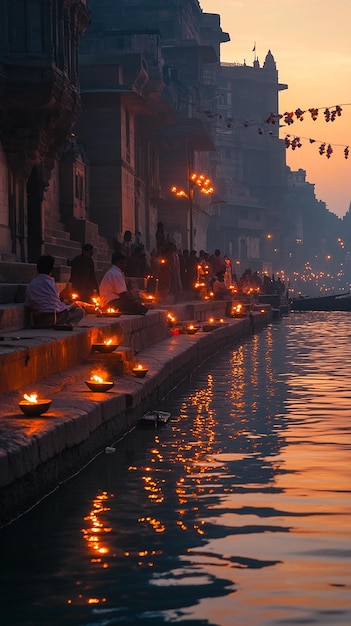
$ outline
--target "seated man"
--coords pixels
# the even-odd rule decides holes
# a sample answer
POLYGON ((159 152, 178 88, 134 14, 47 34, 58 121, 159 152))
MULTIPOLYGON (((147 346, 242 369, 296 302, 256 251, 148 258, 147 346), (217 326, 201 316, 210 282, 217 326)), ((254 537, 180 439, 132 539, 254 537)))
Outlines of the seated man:
POLYGON ((122 313, 130 315, 145 315, 148 310, 145 306, 128 291, 125 278, 124 271, 126 264, 126 257, 118 251, 112 254, 111 262, 111 266, 102 278, 99 291, 100 295, 100 305, 103 311, 110 307, 116 308, 122 313))
POLYGON ((52 275, 52 271, 54 266, 54 258, 50 255, 45 255, 40 257, 37 263, 37 268, 38 274, 27 286, 25 301, 24 305, 29 311, 31 318, 30 325, 35 328, 48 328, 60 325, 70 329, 77 325, 84 316, 84 309, 75 303, 68 306, 60 300, 59 291, 52 275))
POLYGON ((225 272, 221 271, 217 273, 216 278, 214 282, 212 287, 214 295, 214 299, 217 300, 222 300, 227 298, 231 298, 232 295, 231 290, 226 287, 224 280, 224 276, 225 272))

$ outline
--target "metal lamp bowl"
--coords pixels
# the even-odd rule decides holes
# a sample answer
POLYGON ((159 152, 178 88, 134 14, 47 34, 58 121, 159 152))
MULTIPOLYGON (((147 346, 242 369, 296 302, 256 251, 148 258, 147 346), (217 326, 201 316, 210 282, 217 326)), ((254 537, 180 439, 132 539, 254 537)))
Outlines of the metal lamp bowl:
POLYGON ((52 400, 46 399, 42 399, 36 403, 32 403, 26 400, 23 400, 18 403, 18 405, 22 412, 28 417, 37 417, 47 412, 51 404, 52 400))
POLYGON ((89 389, 94 392, 105 392, 112 388, 114 386, 114 382, 110 381, 97 382, 95 381, 87 380, 89 381, 85 381, 89 389))
POLYGON ((115 351, 119 344, 111 344, 97 343, 92 345, 92 352, 109 353, 113 353, 111 352, 115 351))

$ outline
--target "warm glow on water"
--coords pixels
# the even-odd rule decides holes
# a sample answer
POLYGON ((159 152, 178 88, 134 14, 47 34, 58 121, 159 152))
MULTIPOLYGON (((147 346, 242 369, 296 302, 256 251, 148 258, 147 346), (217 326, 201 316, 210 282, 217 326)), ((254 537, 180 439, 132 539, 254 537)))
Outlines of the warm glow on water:
POLYGON ((351 313, 308 313, 290 315, 238 346, 213 358, 157 409, 172 411, 172 420, 159 430, 137 428, 126 440, 116 445, 116 454, 103 454, 77 477, 25 517, 0 533, 2 564, 1 607, 5 626, 61 626, 108 626, 116 624, 152 624, 180 623, 195 626, 279 626, 311 624, 318 626, 349 626, 351 622, 351 463, 351 313))

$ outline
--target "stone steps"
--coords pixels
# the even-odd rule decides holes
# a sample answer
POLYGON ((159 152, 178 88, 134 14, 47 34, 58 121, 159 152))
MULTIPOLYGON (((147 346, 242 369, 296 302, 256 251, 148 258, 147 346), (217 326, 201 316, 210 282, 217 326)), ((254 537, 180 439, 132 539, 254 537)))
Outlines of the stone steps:
MULTIPOLYGON (((2 392, 9 391, 37 381, 51 374, 83 362, 90 354, 92 344, 98 342, 99 335, 118 337, 118 344, 129 346, 135 353, 162 340, 170 334, 167 318, 168 308, 151 309, 145 316, 130 316, 122 315, 118 318, 109 319, 98 315, 87 315, 72 332, 58 331, 51 329, 34 329, 26 328, 25 310, 23 304, 5 304, 0 306, 0 366, 3 373, 1 388, 2 392)), ((228 302, 196 302, 172 306, 172 312, 178 322, 187 321, 206 321, 212 316, 216 318, 224 317, 228 311, 228 302)))
MULTIPOLYGON (((169 330, 165 311, 149 311, 146 316, 122 316, 112 320, 101 316, 91 315, 86 316, 79 325, 69 332, 50 329, 23 329, 18 331, 15 336, 5 329, 1 328, 0 355, 0 365, 2 373, 1 388, 2 393, 10 392, 30 384, 35 384, 49 376, 81 364, 91 356, 92 344, 101 342, 105 339, 112 337, 116 343, 128 347, 133 354, 162 340, 169 335, 169 330)), ((24 323, 24 306, 16 308, 18 319, 22 310, 22 319, 24 323)))

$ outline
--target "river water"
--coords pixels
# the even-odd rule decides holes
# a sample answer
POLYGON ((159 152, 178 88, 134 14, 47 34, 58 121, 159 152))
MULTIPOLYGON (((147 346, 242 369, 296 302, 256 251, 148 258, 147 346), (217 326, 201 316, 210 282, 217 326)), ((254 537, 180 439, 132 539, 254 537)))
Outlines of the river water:
POLYGON ((270 326, 241 344, 211 358, 157 408, 172 411, 172 421, 158 430, 138 427, 116 447, 116 453, 102 453, 90 466, 21 519, 0 532, 1 566, 1 598, 0 621, 2 626, 112 626, 116 624, 169 624, 231 626, 281 626, 306 624, 341 626, 351 625, 351 466, 350 462, 351 432, 351 313, 306 313, 293 314, 270 326))

